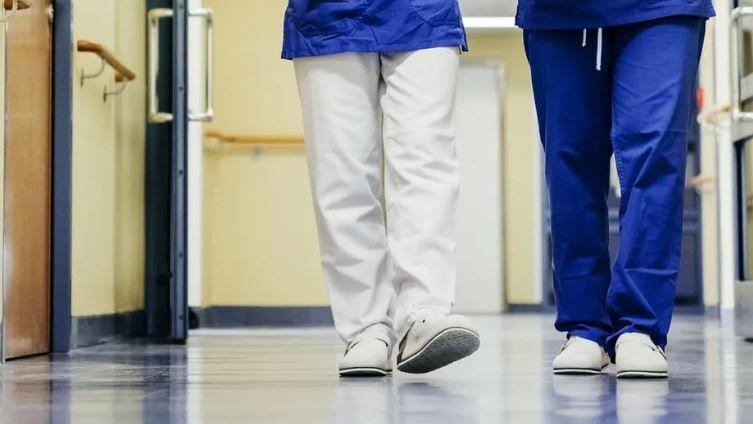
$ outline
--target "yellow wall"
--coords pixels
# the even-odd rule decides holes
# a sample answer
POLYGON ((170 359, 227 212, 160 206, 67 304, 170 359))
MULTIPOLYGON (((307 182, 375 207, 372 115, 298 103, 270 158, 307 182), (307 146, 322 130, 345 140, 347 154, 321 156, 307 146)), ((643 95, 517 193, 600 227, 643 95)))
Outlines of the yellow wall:
POLYGON ((144 77, 145 45, 144 35, 145 0, 77 0, 74 4, 74 40, 86 39, 103 44, 137 73, 137 80, 129 85, 120 97, 110 97, 105 104, 102 97, 105 84, 113 84, 113 72, 109 67, 101 77, 85 81, 83 88, 79 82, 80 69, 97 70, 100 62, 92 54, 74 53, 73 135, 72 311, 74 316, 100 315, 143 308, 143 175, 145 112, 145 81, 144 77))
MULTIPOLYGON (((314 219, 303 152, 294 150, 262 152, 259 156, 247 150, 230 153, 206 153, 204 183, 204 305, 323 305, 328 303, 320 271, 314 219)), ((217 34, 215 121, 210 126, 226 132, 252 134, 301 134, 302 128, 292 63, 280 59, 282 17, 287 0, 269 0, 262 2, 242 0, 205 0, 205 5, 215 10, 217 34)), ((472 38, 473 53, 468 57, 488 57, 504 60, 506 76, 506 122, 515 123, 505 127, 505 158, 506 246, 506 278, 508 303, 537 303, 539 282, 533 282, 533 227, 530 170, 527 165, 532 161, 532 114, 528 72, 519 37, 485 37, 472 38)))
MULTIPOLYGON (((309 191, 306 163, 302 150, 263 152, 258 158, 248 151, 206 154, 204 182, 204 295, 202 300, 205 305, 322 305, 328 303, 320 270, 313 209, 309 191)), ((263 2, 240 0, 205 0, 205 6, 214 9, 216 20, 216 118, 210 126, 227 132, 251 134, 301 134, 302 128, 292 63, 280 60, 282 13, 286 0, 267 0, 263 2), (234 48, 220 48, 230 44, 234 48)))

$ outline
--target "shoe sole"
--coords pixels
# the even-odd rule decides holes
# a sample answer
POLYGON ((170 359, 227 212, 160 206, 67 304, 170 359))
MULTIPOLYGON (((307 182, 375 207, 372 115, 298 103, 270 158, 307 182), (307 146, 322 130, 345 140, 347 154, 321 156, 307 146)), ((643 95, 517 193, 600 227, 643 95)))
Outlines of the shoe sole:
POLYGON ((653 379, 668 378, 668 371, 621 371, 616 374, 617 378, 640 379, 653 379))
POLYGON ((467 329, 461 328, 449 328, 436 335, 420 350, 410 357, 400 362, 397 367, 400 371, 407 373, 418 374, 428 373, 464 358, 475 352, 480 347, 480 340, 478 334, 467 329))
POLYGON ((382 377, 389 374, 393 371, 389 369, 384 369, 373 367, 359 367, 355 368, 340 369, 338 374, 342 377, 382 377))
POLYGON ((603 373, 604 369, 605 369, 609 366, 607 364, 600 369, 582 368, 557 368, 553 369, 553 374, 560 375, 597 375, 603 373))

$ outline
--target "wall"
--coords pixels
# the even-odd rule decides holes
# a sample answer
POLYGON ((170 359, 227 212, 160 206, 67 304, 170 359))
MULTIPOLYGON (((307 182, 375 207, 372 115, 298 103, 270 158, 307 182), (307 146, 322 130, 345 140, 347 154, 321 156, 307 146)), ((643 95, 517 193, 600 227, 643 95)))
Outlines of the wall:
MULTIPOLYGON (((0 86, 0 116, 5 117, 5 34, 5 30, 0 30, 0 79, 3 83, 0 86)), ((4 187, 4 174, 5 132, 5 118, 0 119, 0 135, 2 135, 2 143, 0 143, 0 187, 4 187)), ((3 328, 2 330, 3 313, 4 291, 2 279, 0 279, 0 350, 2 346, 3 328)), ((0 205, 4 205, 4 189, 0 191, 0 205)), ((4 206, 0 210, 0 222, 4 222, 4 206)), ((0 254, 4 254, 4 241, 0 239, 0 254)), ((0 276, 5 274, 3 272, 4 261, 0 259, 0 276)), ((4 231, 2 234, 0 237, 4 237, 4 231)))
MULTIPOLYGON (((204 289, 203 304, 208 305, 324 305, 328 303, 320 270, 313 209, 309 189, 306 164, 302 150, 263 151, 258 157, 248 150, 229 153, 210 153, 206 155, 204 174, 204 289)), ((209 126, 226 132, 248 134, 302 134, 300 112, 292 64, 280 59, 281 35, 281 21, 285 0, 269 0, 262 2, 242 0, 205 0, 205 5, 215 11, 217 45, 215 62, 216 118, 209 126)))
MULTIPOLYGON (((736 241, 735 227, 732 223, 735 215, 734 170, 732 165, 734 161, 733 147, 728 125, 720 125, 714 137, 716 144, 716 166, 718 210, 719 223, 717 237, 718 266, 719 274, 718 281, 719 305, 721 309, 730 309, 734 307, 734 289, 737 277, 735 269, 736 241)), ((719 12, 715 18, 711 20, 713 32, 709 34, 710 41, 713 45, 713 76, 714 80, 713 105, 729 105, 731 100, 729 87, 730 81, 729 33, 730 17, 728 11, 732 10, 733 2, 729 0, 716 0, 715 7, 719 12)))
POLYGON ((503 292, 504 254, 503 209, 504 205, 503 174, 503 127, 504 71, 501 61, 491 61, 471 62, 464 59, 459 69, 456 105, 456 150, 459 158, 460 180, 460 194, 457 210, 457 245, 456 249, 457 273, 457 285, 454 308, 458 313, 501 313, 505 308, 506 297, 503 292))
MULTIPOLYGON (((703 297, 704 305, 708 308, 719 307, 720 297, 719 266, 719 252, 718 247, 719 227, 717 177, 717 161, 714 126, 702 125, 700 141, 701 163, 700 174, 714 177, 714 181, 706 185, 701 191, 701 215, 702 265, 703 297)), ((706 36, 699 68, 699 83, 703 91, 703 109, 709 109, 714 107, 715 92, 714 75, 714 20, 709 20, 707 24, 706 36)))
POLYGON ((504 63, 505 77, 503 156, 505 260, 505 289, 506 299, 509 304, 536 304, 541 302, 541 267, 537 251, 540 247, 538 240, 540 211, 535 210, 539 202, 541 180, 539 174, 541 170, 538 156, 540 150, 536 133, 529 67, 524 54, 520 32, 499 34, 473 34, 469 37, 470 51, 467 55, 467 59, 498 59, 504 63))
POLYGON ((74 53, 73 144, 72 312, 75 317, 108 314, 135 310, 143 308, 143 172, 145 109, 145 83, 144 72, 145 50, 145 4, 143 0, 78 0, 74 2, 73 21, 74 40, 87 39, 102 44, 136 72, 137 78, 119 97, 110 97, 105 104, 102 97, 105 84, 113 85, 113 72, 109 67, 101 77, 88 80, 81 87, 79 79, 81 69, 96 71, 100 62, 92 54, 74 53))
MULTIPOLYGON (((328 303, 320 271, 316 235, 305 161, 302 151, 296 150, 254 152, 240 150, 231 152, 205 154, 204 179, 204 305, 324 305, 328 303)), ((255 134, 298 134, 302 133, 299 107, 292 64, 280 59, 282 16, 287 0, 248 1, 244 0, 205 0, 205 6, 215 10, 217 34, 215 122, 208 126, 230 133, 255 134)), ((473 37, 471 59, 487 57, 504 60, 506 76, 505 118, 504 155, 506 245, 515 247, 505 249, 507 300, 513 303, 539 303, 540 285, 535 273, 535 218, 531 164, 534 160, 533 120, 527 67, 518 35, 473 37)))

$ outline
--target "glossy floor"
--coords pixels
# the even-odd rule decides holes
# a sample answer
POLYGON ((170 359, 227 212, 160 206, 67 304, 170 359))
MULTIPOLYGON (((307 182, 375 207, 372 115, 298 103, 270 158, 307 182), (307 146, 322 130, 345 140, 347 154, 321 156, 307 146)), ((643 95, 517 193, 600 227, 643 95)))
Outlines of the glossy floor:
POLYGON ((3 423, 206 422, 237 423, 459 423, 544 422, 604 423, 609 422, 726 423, 753 422, 753 345, 733 337, 728 323, 696 316, 679 316, 675 321, 670 345, 671 375, 670 380, 636 381, 616 381, 612 367, 607 375, 582 377, 551 375, 549 363, 561 344, 561 337, 551 329, 552 317, 544 315, 509 315, 502 317, 476 317, 482 328, 482 349, 471 358, 431 374, 416 376, 397 373, 391 377, 372 379, 338 379, 333 368, 343 347, 330 329, 286 330, 201 331, 193 333, 187 346, 132 344, 110 344, 78 350, 70 354, 13 361, 1 366, 0 415, 3 423))

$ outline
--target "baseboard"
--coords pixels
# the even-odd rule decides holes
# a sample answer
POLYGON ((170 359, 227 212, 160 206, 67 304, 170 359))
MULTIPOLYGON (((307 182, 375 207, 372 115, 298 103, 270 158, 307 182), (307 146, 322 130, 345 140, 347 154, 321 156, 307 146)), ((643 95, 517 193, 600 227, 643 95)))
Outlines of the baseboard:
MULTIPOLYGON (((718 317, 720 314, 719 308, 715 306, 704 306, 681 304, 674 307, 674 313, 678 314, 693 315, 704 315, 708 317, 718 317)), ((507 304, 507 313, 531 313, 535 314, 540 313, 551 313, 556 312, 556 305, 538 304, 507 304)))
POLYGON ((71 325, 71 348, 90 346, 107 342, 120 338, 131 337, 139 337, 144 335, 144 310, 138 310, 120 313, 93 316, 77 317, 73 317, 71 325))
POLYGON ((685 304, 676 304, 672 312, 677 315, 706 315, 706 310, 705 306, 701 305, 685 304))
POLYGON ((193 308, 199 318, 199 328, 222 328, 255 327, 261 326, 268 327, 284 327, 333 326, 333 318, 330 306, 273 307, 245 306, 212 306, 205 308, 193 308))
POLYGON ((507 312, 512 313, 540 313, 549 312, 553 309, 551 306, 535 303, 537 304, 507 304, 507 312))
POLYGON ((704 308, 705 313, 703 314, 708 318, 716 318, 716 319, 720 318, 721 314, 721 310, 719 306, 717 305, 706 305, 704 308))

